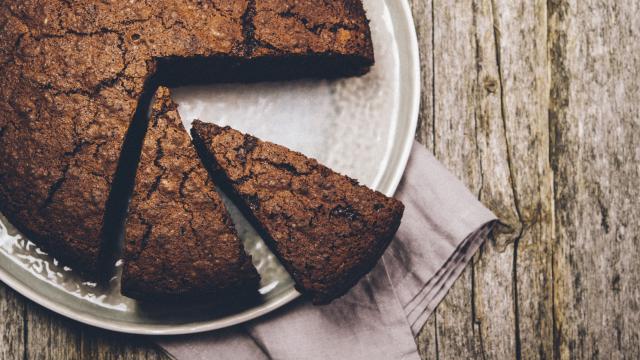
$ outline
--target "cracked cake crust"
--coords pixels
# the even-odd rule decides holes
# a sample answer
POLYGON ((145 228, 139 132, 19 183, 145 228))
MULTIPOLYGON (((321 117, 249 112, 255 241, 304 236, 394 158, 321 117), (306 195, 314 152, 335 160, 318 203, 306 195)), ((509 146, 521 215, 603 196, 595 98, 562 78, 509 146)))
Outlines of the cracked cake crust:
POLYGON ((115 241, 109 233, 115 227, 109 214, 118 212, 114 193, 110 191, 114 184, 125 137, 132 120, 140 110, 138 104, 157 82, 174 82, 192 73, 202 78, 196 64, 207 70, 214 68, 208 79, 214 80, 226 71, 219 69, 245 64, 235 76, 240 79, 288 77, 270 68, 281 63, 280 70, 292 71, 291 59, 298 59, 299 75, 351 75, 363 73, 373 64, 373 55, 367 22, 359 2, 352 0, 326 1, 316 7, 310 1, 222 0, 105 1, 23 0, 7 0, 0 4, 0 157, 0 211, 22 232, 57 259, 92 278, 97 278, 101 264, 110 260, 103 249, 105 242, 115 241), (162 72, 177 68, 182 70, 165 78, 162 72), (179 63, 179 59, 201 59, 199 63, 179 63), (296 4, 289 10, 282 4, 296 4), (313 32, 306 31, 305 26, 311 26, 313 32))
POLYGON ((298 290, 309 295, 315 304, 325 304, 342 295, 376 264, 398 229, 404 208, 401 202, 361 185, 355 180, 337 173, 320 164, 315 160, 281 146, 260 140, 227 127, 195 121, 191 130, 197 149, 205 163, 241 206, 294 279, 298 290))
POLYGON ((221 199, 215 190, 207 172, 199 160, 190 138, 179 117, 176 104, 172 102, 168 88, 160 87, 155 96, 142 150, 127 221, 124 250, 124 269, 122 279, 122 291, 124 295, 141 300, 164 298, 192 297, 196 295, 206 295, 227 296, 241 292, 257 294, 259 276, 242 246, 221 199))

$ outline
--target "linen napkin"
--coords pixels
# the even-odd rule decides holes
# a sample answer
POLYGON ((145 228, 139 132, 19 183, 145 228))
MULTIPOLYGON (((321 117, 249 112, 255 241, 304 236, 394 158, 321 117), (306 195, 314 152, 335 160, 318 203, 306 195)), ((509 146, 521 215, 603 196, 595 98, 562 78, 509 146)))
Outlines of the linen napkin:
POLYGON ((405 211, 398 233, 376 267, 346 295, 325 306, 314 306, 304 299, 299 299, 266 316, 231 328, 201 334, 156 338, 157 343, 170 355, 177 359, 231 359, 235 360, 252 359, 419 359, 414 337, 490 232, 496 217, 486 208, 417 141, 414 146, 402 181, 395 196, 405 204, 405 211))

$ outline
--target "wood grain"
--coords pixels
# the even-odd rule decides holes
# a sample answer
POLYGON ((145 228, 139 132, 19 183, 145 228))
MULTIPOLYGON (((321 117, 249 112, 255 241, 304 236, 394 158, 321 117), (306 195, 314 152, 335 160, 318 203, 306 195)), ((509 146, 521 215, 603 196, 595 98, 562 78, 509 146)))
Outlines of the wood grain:
POLYGON ((25 354, 28 359, 80 359, 81 353, 79 327, 70 320, 52 314, 47 310, 29 301, 26 305, 26 313, 25 354), (64 344, 64 346, 59 346, 59 344, 64 344))
POLYGON ((637 358, 640 353, 640 256, 640 228, 638 224, 640 188, 640 45, 636 37, 640 34, 639 7, 638 2, 616 2, 588 0, 552 2, 550 28, 550 47, 553 58, 551 76, 553 100, 551 106, 550 127, 553 133, 551 158, 554 171, 554 189, 556 226, 553 269, 554 273, 554 297, 556 328, 555 346, 557 358, 637 358))
MULTIPOLYGON (((485 244, 415 339, 423 359, 495 359, 514 358, 531 359, 636 358, 640 352, 640 227, 637 220, 640 214, 640 61, 639 3, 596 0, 468 0, 464 1, 412 0, 411 5, 418 35, 422 76, 422 101, 417 139, 476 193, 479 199, 500 217, 502 224, 489 242, 485 244)), ((164 359, 168 358, 144 338, 111 333, 78 324, 54 315, 0 284, 0 359, 164 359)))
MULTIPOLYGON (((548 154, 535 152, 524 155, 530 160, 541 159, 526 165, 527 169, 515 172, 511 153, 520 149, 508 140, 533 123, 525 115, 537 116, 541 112, 533 97, 523 96, 521 92, 510 95, 506 88, 528 86, 528 78, 514 78, 513 74, 525 65, 520 64, 514 52, 527 51, 527 44, 519 43, 522 39, 503 36, 500 26, 519 26, 538 20, 515 13, 504 4, 487 1, 473 1, 454 4, 434 2, 433 17, 435 32, 433 47, 434 61, 435 112, 426 118, 434 122, 435 154, 444 164, 464 181, 504 222, 492 242, 488 243, 475 258, 473 264, 457 282, 437 311, 434 332, 427 326, 419 337, 419 344, 428 346, 437 340, 438 357, 489 358, 515 357, 521 353, 522 342, 519 333, 516 261, 519 243, 523 237, 525 225, 519 205, 529 200, 518 198, 517 186, 529 186, 529 174, 538 172, 537 163, 548 161, 548 154), (510 17, 500 15, 500 6, 511 13, 510 17)), ((532 42, 541 41, 539 37, 532 36, 524 39, 532 42)), ((539 265, 533 258, 532 271, 539 265)), ((541 47, 545 49, 546 41, 543 37, 541 47)), ((540 196, 535 192, 524 196, 540 196)), ((550 180, 545 186, 551 187, 550 180)))
POLYGON ((25 333, 26 329, 25 318, 25 300, 20 297, 12 290, 0 282, 0 359, 23 359, 25 352, 25 333))
POLYGON ((423 120, 434 125, 421 127, 422 132, 431 130, 434 135, 418 134, 418 140, 435 139, 426 145, 474 191, 480 186, 479 198, 500 216, 506 227, 473 259, 471 280, 464 274, 416 339, 425 356, 439 358, 561 358, 633 357, 639 355, 638 302, 638 227, 632 219, 639 209, 634 200, 638 198, 639 68, 640 50, 633 34, 638 34, 637 4, 611 5, 607 2, 533 1, 479 1, 468 3, 433 2, 432 17, 421 18, 416 11, 424 1, 416 0, 413 4, 416 23, 433 22, 435 31, 431 51, 435 60, 421 63, 423 72, 434 71, 433 113, 423 112, 423 120), (470 122, 470 105, 475 104, 475 129, 470 122), (479 166, 482 177, 479 185, 475 175, 479 166), (498 106, 493 102, 493 92, 501 98, 498 106), (487 21, 494 29, 493 38, 486 28, 487 21), (453 145, 439 145, 441 137, 453 145), (478 91, 484 84, 489 94, 478 91), (487 55, 495 51, 495 60, 487 55))
POLYGON ((159 349, 143 337, 118 334, 86 326, 64 318, 45 309, 25 299, 4 285, 0 283, 0 359, 125 359, 169 359, 159 349))

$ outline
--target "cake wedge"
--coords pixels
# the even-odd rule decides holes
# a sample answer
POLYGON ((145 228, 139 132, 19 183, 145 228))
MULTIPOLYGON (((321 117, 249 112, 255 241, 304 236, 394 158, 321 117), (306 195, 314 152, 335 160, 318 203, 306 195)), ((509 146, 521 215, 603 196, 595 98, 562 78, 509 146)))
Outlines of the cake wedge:
POLYGON ((325 304, 346 293, 358 280, 372 269, 382 255, 399 227, 404 208, 401 202, 361 185, 355 180, 339 174, 320 164, 315 160, 276 144, 264 141, 233 129, 195 120, 191 132, 198 152, 218 183, 238 204, 294 279, 298 290, 310 296, 315 304, 325 304))
POLYGON ((180 299, 198 297, 211 300, 224 299, 237 295, 257 294, 259 275, 245 252, 223 203, 205 169, 201 163, 177 112, 177 106, 170 98, 170 90, 161 86, 156 92, 142 149, 125 229, 124 266, 122 281, 122 294, 140 300, 180 299))

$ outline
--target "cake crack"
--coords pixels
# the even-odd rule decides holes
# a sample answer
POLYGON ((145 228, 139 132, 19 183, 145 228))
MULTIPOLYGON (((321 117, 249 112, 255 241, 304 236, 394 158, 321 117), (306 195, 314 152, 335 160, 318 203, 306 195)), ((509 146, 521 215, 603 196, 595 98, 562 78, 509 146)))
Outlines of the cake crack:
POLYGON ((66 179, 67 173, 71 165, 68 163, 63 166, 62 174, 50 187, 47 193, 46 197, 43 201, 40 207, 40 211, 43 211, 50 206, 53 201, 53 199, 58 190, 59 190, 66 179))
POLYGON ((49 207, 53 201, 55 195, 61 188, 64 183, 67 179, 67 174, 72 164, 74 156, 81 152, 83 148, 90 144, 82 140, 75 144, 74 148, 70 151, 64 153, 63 156, 68 159, 63 166, 60 177, 52 183, 47 192, 47 195, 40 206, 40 211, 42 211, 49 207))
POLYGON ((159 170, 160 168, 160 174, 157 175, 152 185, 147 192, 146 199, 149 200, 152 196, 158 189, 161 182, 167 171, 166 167, 165 167, 160 163, 164 155, 162 147, 162 141, 165 137, 160 138, 156 139, 156 152, 155 157, 153 163, 159 170))
POLYGON ((294 6, 290 5, 286 10, 278 12, 277 15, 283 18, 292 18, 304 26, 305 29, 315 35, 319 35, 323 30, 328 29, 330 32, 335 33, 340 29, 351 31, 355 31, 359 29, 356 24, 349 24, 341 22, 314 22, 310 20, 305 16, 299 13, 294 11, 294 6))
POLYGON ((241 18, 242 24, 242 31, 244 39, 245 49, 245 53, 248 57, 252 55, 256 45, 255 32, 255 26, 253 22, 254 17, 256 12, 256 7, 255 0, 248 0, 247 6, 241 18))
POLYGON ((242 22, 242 31, 244 39, 244 48, 245 56, 252 57, 258 47, 260 47, 271 50, 275 53, 279 53, 282 51, 274 46, 259 39, 255 35, 255 27, 254 18, 256 14, 256 0, 248 0, 247 7, 241 18, 242 22))
POLYGON ((197 168, 196 166, 193 166, 186 172, 182 174, 182 177, 179 186, 179 193, 182 197, 186 196, 184 192, 186 184, 186 183, 189 179, 191 175, 197 168))

